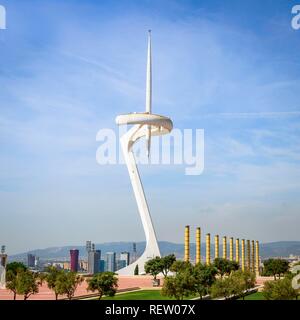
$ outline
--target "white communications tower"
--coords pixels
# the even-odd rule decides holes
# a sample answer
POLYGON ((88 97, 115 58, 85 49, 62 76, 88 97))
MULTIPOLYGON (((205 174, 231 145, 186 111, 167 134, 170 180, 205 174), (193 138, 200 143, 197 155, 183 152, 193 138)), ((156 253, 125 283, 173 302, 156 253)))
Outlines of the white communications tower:
POLYGON ((144 274, 144 265, 146 261, 160 255, 160 253, 154 228, 148 206, 145 196, 142 183, 140 178, 133 151, 133 145, 140 138, 145 137, 147 145, 147 153, 149 158, 151 145, 151 137, 155 135, 161 135, 170 133, 173 127, 172 120, 166 117, 152 113, 152 68, 151 45, 151 32, 149 29, 148 42, 146 90, 146 111, 142 113, 133 113, 117 116, 116 121, 117 125, 134 125, 131 129, 121 137, 120 141, 125 160, 128 170, 133 189, 143 226, 146 238, 146 247, 144 253, 133 263, 117 271, 118 274, 123 275, 133 275, 136 265, 138 265, 140 274, 144 274))

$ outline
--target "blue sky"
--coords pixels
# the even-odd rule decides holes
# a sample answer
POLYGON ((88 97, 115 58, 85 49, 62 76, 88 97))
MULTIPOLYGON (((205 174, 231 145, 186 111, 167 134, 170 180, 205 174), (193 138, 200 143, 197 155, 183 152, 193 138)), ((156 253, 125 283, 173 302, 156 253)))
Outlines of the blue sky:
POLYGON ((114 120, 117 114, 144 110, 147 31, 151 27, 153 35, 153 112, 170 116, 176 128, 203 128, 205 132, 205 170, 200 176, 185 176, 183 166, 141 166, 141 173, 159 240, 182 242, 183 225, 202 226, 203 232, 259 240, 263 242, 282 240, 299 240, 300 208, 300 145, 300 99, 300 32, 291 28, 291 10, 296 1, 283 0, 265 1, 62 1, 0 0, 7 10, 7 30, 0 30, 0 209, 1 222, 0 244, 6 244, 10 253, 51 246, 83 244, 87 239, 94 242, 137 241, 144 238, 126 167, 122 165, 101 166, 96 163, 97 133, 100 128, 116 128, 114 120))

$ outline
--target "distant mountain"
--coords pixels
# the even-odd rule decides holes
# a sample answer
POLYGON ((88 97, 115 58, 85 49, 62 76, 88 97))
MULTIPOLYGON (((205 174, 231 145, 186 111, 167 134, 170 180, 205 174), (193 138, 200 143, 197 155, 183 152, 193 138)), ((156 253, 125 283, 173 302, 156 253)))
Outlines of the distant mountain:
POLYGON ((260 247, 260 253, 262 257, 286 257, 290 255, 290 254, 298 256, 300 256, 300 241, 282 241, 278 242, 275 242, 262 244, 260 247))
MULTIPOLYGON (((49 259, 64 260, 69 259, 69 251, 74 248, 79 249, 79 254, 81 258, 86 258, 86 253, 85 246, 65 246, 61 247, 53 247, 42 249, 38 249, 14 255, 9 256, 9 261, 26 261, 28 253, 31 253, 39 257, 40 259, 45 260, 49 259)), ((300 241, 283 241, 281 242, 276 242, 261 244, 260 247, 260 254, 262 258, 273 257, 286 257, 291 254, 300 256, 300 241)), ((113 242, 107 243, 96 244, 96 249, 100 249, 103 255, 107 252, 113 251, 118 253, 124 251, 132 252, 132 242, 113 242)), ((182 258, 184 254, 184 245, 164 241, 160 241, 159 245, 162 256, 173 253, 179 258, 182 258)), ((143 251, 145 247, 145 242, 136 242, 137 250, 137 254, 140 255, 143 251)), ((193 242, 190 247, 191 255, 193 257, 195 250, 195 245, 193 242)), ((201 249, 202 255, 205 255, 205 244, 202 242, 201 249)), ((212 253, 214 250, 213 245, 212 247, 212 253)))

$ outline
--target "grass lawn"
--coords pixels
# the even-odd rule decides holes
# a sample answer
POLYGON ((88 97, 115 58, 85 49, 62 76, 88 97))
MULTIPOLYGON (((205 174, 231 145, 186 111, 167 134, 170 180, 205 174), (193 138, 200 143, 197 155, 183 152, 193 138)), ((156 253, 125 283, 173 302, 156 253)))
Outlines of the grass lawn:
MULTIPOLYGON (((257 292, 253 293, 249 295, 245 296, 244 300, 265 300, 263 295, 262 292, 257 292)), ((242 298, 238 299, 241 300, 242 300, 242 298)))
MULTIPOLYGON (((245 296, 245 300, 266 300, 263 295, 262 292, 258 292, 251 294, 247 296, 245 296)), ((238 299, 241 300, 243 299, 238 299)), ((292 299, 295 300, 297 299, 292 299)))
MULTIPOLYGON (((160 291, 161 290, 142 290, 138 291, 119 294, 114 296, 115 297, 105 297, 101 299, 103 300, 175 300, 174 298, 170 298, 161 296, 160 291)), ((192 298, 194 297, 189 297, 185 299, 187 300, 192 298)), ((96 297, 95 300, 97 299, 96 297)))

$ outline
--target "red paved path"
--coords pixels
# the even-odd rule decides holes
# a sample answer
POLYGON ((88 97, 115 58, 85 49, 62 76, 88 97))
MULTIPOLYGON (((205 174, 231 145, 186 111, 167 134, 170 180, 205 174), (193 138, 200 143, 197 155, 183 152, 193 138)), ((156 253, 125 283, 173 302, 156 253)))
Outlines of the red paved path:
MULTIPOLYGON (((140 287, 138 288, 152 288, 152 276, 119 276, 119 281, 118 283, 119 285, 118 290, 140 287)), ((30 296, 28 300, 54 300, 55 298, 53 291, 49 290, 46 284, 44 282, 43 286, 39 287, 39 293, 30 296)), ((75 296, 80 296, 89 294, 93 293, 86 290, 87 284, 85 280, 76 290, 75 296)), ((13 294, 9 290, 5 289, 0 289, 0 300, 13 300, 13 294)), ((23 296, 17 296, 17 300, 23 300, 23 296)), ((64 296, 59 296, 60 300, 64 296)))
MULTIPOLYGON (((119 290, 133 288, 137 287, 142 288, 149 288, 153 289, 152 284, 152 276, 119 276, 119 290)), ((29 297, 29 300, 54 300, 55 296, 53 292, 49 290, 46 284, 43 284, 43 286, 39 288, 39 293, 29 297)), ((87 283, 84 281, 76 290, 75 296, 81 296, 89 294, 93 294, 91 292, 87 292, 86 287, 87 289, 87 283)), ((8 290, 4 289, 0 289, 0 300, 13 300, 13 294, 8 290)), ((261 277, 257 278, 257 285, 262 285, 265 281, 274 279, 272 277, 261 277)), ((23 300, 23 296, 17 296, 17 300, 23 300)), ((63 295, 58 298, 63 298, 63 295)))

